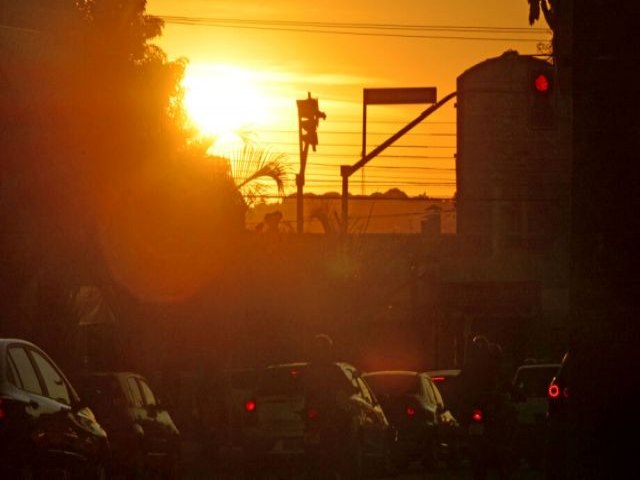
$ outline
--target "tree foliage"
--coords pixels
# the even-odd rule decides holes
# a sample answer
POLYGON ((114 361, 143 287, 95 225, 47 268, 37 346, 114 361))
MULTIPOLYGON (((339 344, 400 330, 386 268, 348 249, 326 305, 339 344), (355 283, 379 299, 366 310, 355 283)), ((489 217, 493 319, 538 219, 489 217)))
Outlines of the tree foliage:
MULTIPOLYGON (((190 244, 185 232, 202 232, 207 235, 235 234, 242 229, 244 204, 223 160, 208 159, 188 122, 183 107, 181 82, 186 64, 185 59, 169 60, 164 52, 151 42, 162 33, 163 21, 147 14, 145 0, 83 0, 42 3, 13 0, 1 14, 9 27, 0 32, 0 148, 0 257, 4 259, 0 282, 5 311, 12 310, 16 319, 25 313, 18 300, 34 278, 47 279, 52 296, 85 284, 107 285, 118 279, 109 259, 127 251, 126 240, 137 248, 139 240, 149 234, 148 249, 158 242, 185 241, 174 249, 174 273, 187 277, 186 267, 180 270, 179 261, 187 256, 190 244), (119 223, 135 219, 140 224, 116 238, 109 235, 119 223), (199 229, 198 223, 210 222, 211 228, 199 229), (105 245, 116 245, 115 250, 105 253, 105 245), (185 209, 205 216, 185 215, 185 209), (149 219, 151 211, 157 213, 157 221, 149 219)), ((204 248, 207 239, 200 238, 196 248, 204 248)))

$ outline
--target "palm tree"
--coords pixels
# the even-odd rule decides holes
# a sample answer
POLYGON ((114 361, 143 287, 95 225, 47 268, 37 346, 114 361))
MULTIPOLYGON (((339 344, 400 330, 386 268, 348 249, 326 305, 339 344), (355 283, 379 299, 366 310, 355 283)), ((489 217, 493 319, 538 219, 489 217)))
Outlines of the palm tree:
POLYGON ((239 149, 232 151, 228 157, 230 169, 230 174, 248 206, 255 204, 260 199, 264 199, 270 186, 265 180, 275 183, 278 194, 283 194, 286 179, 288 172, 284 160, 286 156, 282 153, 273 152, 270 148, 258 146, 247 137, 243 137, 242 145, 239 149))

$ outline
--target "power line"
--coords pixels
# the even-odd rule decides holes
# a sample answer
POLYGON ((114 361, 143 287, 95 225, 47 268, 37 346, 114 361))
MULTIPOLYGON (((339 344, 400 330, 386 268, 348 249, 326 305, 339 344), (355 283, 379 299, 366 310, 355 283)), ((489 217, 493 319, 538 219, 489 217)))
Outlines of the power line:
MULTIPOLYGON (((383 158, 387 159, 392 158, 402 160, 426 160, 444 161, 446 160, 451 161, 455 160, 455 156, 437 156, 415 155, 393 155, 388 154, 384 155, 379 155, 375 158, 383 158)), ((334 154, 327 153, 323 154, 318 154, 315 158, 322 159, 336 159, 350 163, 360 160, 361 156, 358 154, 334 154)), ((288 157, 295 157, 299 154, 296 152, 283 152, 284 155, 288 157)), ((294 158, 289 161, 283 162, 292 165, 299 165, 294 158)), ((331 166, 338 167, 344 163, 337 163, 332 165, 326 164, 326 166, 331 166)), ((308 164, 312 165, 320 165, 311 160, 308 164)), ((404 168, 404 165, 398 165, 398 167, 404 168)), ((366 168, 369 168, 368 164, 366 168)))
MULTIPOLYGON (((365 186, 388 186, 392 187, 407 186, 452 186, 457 185, 455 181, 444 182, 422 181, 406 181, 404 182, 366 182, 365 186)), ((322 186, 341 186, 342 184, 340 180, 332 181, 324 179, 318 180, 311 179, 307 182, 317 187, 322 186)))
POLYGON ((301 21, 297 20, 265 20, 230 18, 200 17, 176 16, 160 16, 160 18, 181 21, 228 23, 265 24, 292 26, 328 27, 349 28, 372 28, 412 30, 442 30, 465 31, 484 31, 518 33, 552 33, 549 28, 529 27, 476 26, 450 25, 403 24, 391 23, 336 22, 301 21))
MULTIPOLYGON (((355 194, 349 194, 349 201, 360 201, 377 202, 392 201, 417 202, 434 200, 447 201, 453 201, 453 197, 434 197, 430 196, 427 198, 416 196, 409 196, 405 198, 398 198, 382 196, 377 196, 373 197, 369 195, 364 196, 355 194)), ((339 196, 325 196, 325 194, 313 194, 305 193, 304 195, 305 199, 324 201, 339 201, 341 197, 339 196)), ((296 193, 292 194, 270 194, 258 195, 259 197, 271 199, 287 199, 296 200, 296 193)), ((243 195, 244 198, 255 197, 250 195, 243 195)))
MULTIPOLYGON (((447 149, 456 148, 456 146, 444 145, 393 145, 388 148, 403 148, 426 149, 447 149)), ((359 144, 349 144, 327 143, 321 143, 322 147, 329 147, 334 148, 343 147, 356 148, 360 148, 363 146, 359 144)), ((294 146, 298 146, 297 142, 270 141, 267 143, 275 145, 294 146)), ((371 145, 370 148, 376 148, 378 145, 371 145)))
MULTIPOLYGON (((366 176, 367 180, 372 178, 397 179, 406 178, 412 180, 416 180, 416 175, 406 171, 406 176, 397 176, 405 174, 404 171, 397 171, 393 171, 388 173, 384 171, 367 172, 366 176)), ((335 175, 326 171, 307 171, 305 174, 306 177, 316 177, 321 176, 324 178, 328 178, 335 179, 340 177, 336 170, 335 175)), ((439 173, 440 175, 445 174, 447 178, 451 178, 451 174, 454 173, 454 169, 447 170, 443 169, 431 170, 431 174, 439 173)))
MULTIPOLYGON (((381 154, 375 158, 395 158, 418 159, 434 159, 438 160, 453 159, 456 157, 452 156, 438 156, 416 155, 403 155, 381 154)), ((350 153, 340 154, 325 153, 319 154, 318 152, 317 157, 340 158, 348 158, 352 159, 356 158, 359 159, 361 155, 355 154, 348 154, 350 153)), ((299 153, 295 152, 284 153, 293 156, 295 156, 299 153)))
MULTIPOLYGON (((340 135, 361 135, 362 131, 349 131, 323 130, 319 130, 319 133, 323 134, 340 135)), ((428 132, 409 132, 404 135, 407 136, 455 136, 455 133, 445 132, 440 135, 436 133, 428 132)), ((297 135, 298 131, 290 129, 263 129, 259 130, 256 130, 255 133, 274 133, 295 134, 297 135)), ((367 135, 391 136, 397 132, 367 132, 367 135)))
MULTIPOLYGON (((367 124, 400 124, 405 125, 407 121, 401 120, 373 120, 367 119, 367 124)), ((358 119, 336 119, 332 117, 331 122, 332 124, 337 123, 357 123, 362 124, 362 118, 358 119)), ((422 124, 433 124, 454 125, 458 122, 452 121, 423 121, 422 124)))
POLYGON ((509 33, 514 34, 525 33, 524 30, 490 27, 405 26, 389 24, 385 25, 349 24, 334 23, 306 22, 261 21, 255 20, 206 18, 188 17, 160 16, 166 23, 193 26, 204 26, 211 27, 296 32, 300 33, 333 34, 359 36, 393 37, 404 38, 458 40, 489 41, 508 41, 541 43, 549 40, 537 38, 485 37, 444 35, 430 35, 399 33, 385 33, 384 30, 410 30, 439 31, 499 34, 509 33), (363 29, 383 30, 383 32, 370 32, 342 30, 328 30, 322 28, 363 29))
MULTIPOLYGON (((367 169, 400 169, 423 170, 434 170, 451 171, 455 171, 455 168, 434 167, 412 166, 384 165, 368 164, 365 168, 367 169)), ((334 167, 339 167, 339 165, 334 164, 330 164, 310 162, 309 164, 313 166, 334 167)))

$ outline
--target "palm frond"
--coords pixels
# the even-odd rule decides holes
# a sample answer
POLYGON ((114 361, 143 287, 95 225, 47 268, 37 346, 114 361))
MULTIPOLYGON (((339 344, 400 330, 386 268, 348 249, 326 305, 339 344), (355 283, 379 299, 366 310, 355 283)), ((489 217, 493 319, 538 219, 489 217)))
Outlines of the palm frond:
POLYGON ((533 25, 540 17, 540 0, 528 0, 529 6, 529 21, 530 25, 533 25))
POLYGON ((251 194, 258 195, 265 187, 259 181, 267 179, 275 183, 278 193, 283 193, 286 179, 288 171, 284 163, 285 155, 281 153, 274 152, 268 148, 260 147, 249 141, 244 141, 242 148, 234 152, 230 156, 230 160, 233 179, 240 190, 249 188, 251 194))
POLYGON ((285 167, 280 163, 276 161, 270 161, 238 184, 237 185, 239 189, 245 186, 249 183, 259 179, 268 178, 275 182, 279 194, 284 192, 284 178, 286 175, 285 167))

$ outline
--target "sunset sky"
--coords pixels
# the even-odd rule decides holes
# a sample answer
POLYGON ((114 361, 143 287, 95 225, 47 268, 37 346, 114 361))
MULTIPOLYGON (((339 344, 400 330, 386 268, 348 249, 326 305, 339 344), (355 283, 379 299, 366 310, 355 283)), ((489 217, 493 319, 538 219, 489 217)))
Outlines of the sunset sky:
MULTIPOLYGON (((455 90, 456 76, 477 63, 513 48, 523 54, 538 54, 538 43, 550 41, 550 31, 527 25, 528 7, 526 0, 324 0, 305 2, 289 0, 253 1, 245 0, 148 0, 147 12, 165 18, 164 34, 157 42, 171 58, 186 57, 190 61, 185 80, 187 107, 195 122, 204 130, 219 136, 219 152, 231 149, 226 139, 238 128, 251 133, 258 144, 286 154, 291 173, 285 193, 295 192, 295 175, 299 168, 296 99, 306 98, 308 91, 319 100, 320 109, 328 115, 320 125, 318 150, 309 154, 305 192, 340 191, 339 165, 357 163, 362 149, 362 88, 435 86, 440 99, 455 90)), ((412 195, 425 194, 435 197, 449 197, 455 193, 455 111, 452 101, 373 161, 363 171, 351 177, 350 193, 370 193, 396 187, 412 195)), ((368 107, 368 152, 414 118, 429 105, 373 106, 368 107)))

